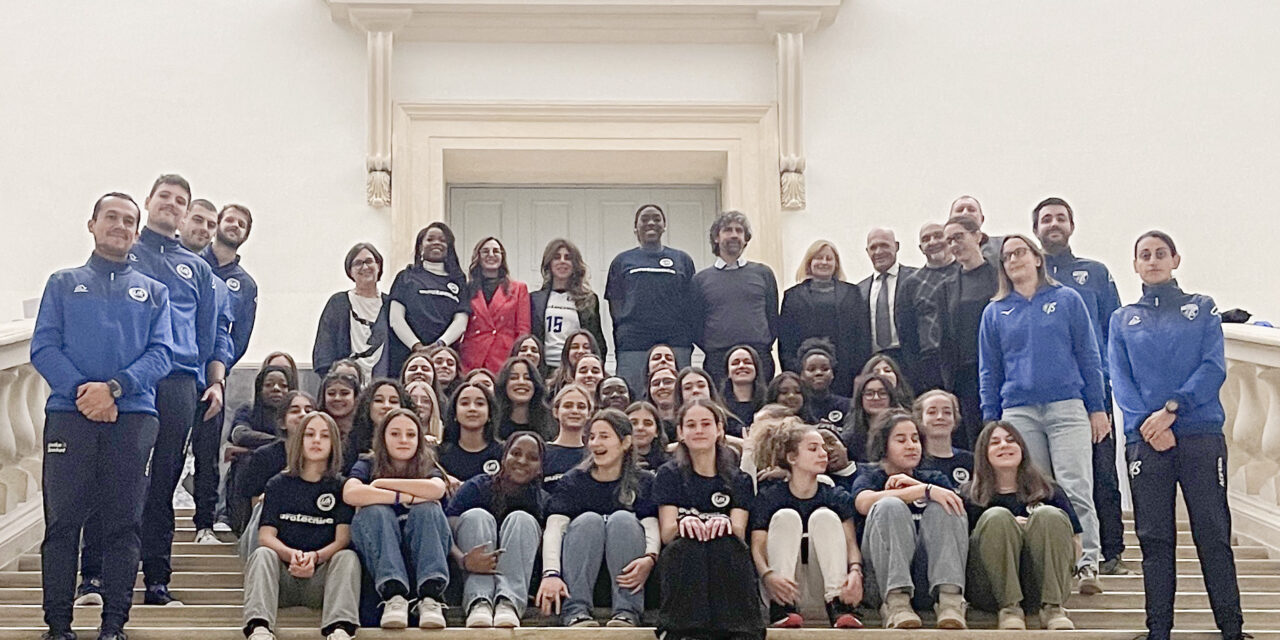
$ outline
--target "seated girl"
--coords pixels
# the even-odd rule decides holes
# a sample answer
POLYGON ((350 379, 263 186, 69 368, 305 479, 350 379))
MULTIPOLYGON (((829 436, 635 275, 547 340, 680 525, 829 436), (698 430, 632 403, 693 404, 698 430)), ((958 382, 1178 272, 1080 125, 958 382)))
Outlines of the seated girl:
POLYGON ((434 366, 429 356, 423 351, 413 352, 405 361, 400 372, 400 382, 407 388, 409 384, 419 381, 429 384, 435 389, 435 373, 434 366))
POLYGON ((644 607, 644 585, 655 565, 660 545, 657 509, 649 497, 653 473, 640 469, 633 444, 630 424, 624 413, 607 408, 591 417, 588 445, 590 457, 563 477, 551 497, 543 543, 543 577, 535 599, 545 615, 559 613, 565 626, 600 626, 590 613, 594 605, 593 588, 603 562, 607 568, 612 592, 612 616, 606 627, 633 627, 639 624, 644 607))
POLYGON ((273 640, 278 607, 303 606, 322 609, 321 633, 331 640, 349 640, 357 630, 360 559, 349 549, 352 509, 341 500, 341 475, 342 441, 335 421, 325 413, 311 412, 304 417, 299 428, 288 433, 288 469, 272 478, 265 490, 258 548, 249 556, 245 566, 243 617, 245 635, 251 640, 273 640))
POLYGON ((424 353, 431 359, 435 376, 435 386, 442 397, 451 397, 462 382, 459 372, 459 365, 460 359, 458 353, 450 346, 433 345, 425 349, 424 353))
POLYGON ((890 384, 890 391, 895 401, 895 406, 910 407, 915 398, 913 388, 905 375, 901 366, 895 359, 888 355, 882 353, 871 356, 860 371, 860 375, 874 374, 885 378, 890 384))
MULTIPOLYGON (((724 409, 724 402, 710 375, 703 369, 696 367, 685 367, 677 376, 674 401, 676 412, 688 402, 698 399, 708 399, 724 409)), ((740 441, 743 431, 743 424, 734 416, 727 423, 727 435, 740 441)), ((671 428, 674 430, 678 426, 674 420, 671 428)))
POLYGON ((530 581, 541 538, 547 494, 541 487, 542 463, 545 453, 543 440, 536 432, 518 431, 507 438, 504 445, 501 470, 495 475, 479 475, 466 482, 450 500, 446 512, 454 532, 453 558, 465 575, 462 602, 468 628, 518 628, 528 601, 530 581))
POLYGON ((976 459, 973 480, 965 489, 965 501, 972 531, 969 549, 968 578, 968 598, 976 607, 997 612, 999 629, 1026 629, 1024 610, 1039 611, 1041 629, 1050 630, 1075 629, 1063 606, 1071 593, 1081 525, 1067 496, 1032 462, 1022 435, 1008 422, 992 422, 982 430, 978 441, 984 448, 976 459))
POLYGON ((969 451, 955 447, 953 435, 960 421, 960 403, 956 396, 946 391, 937 389, 924 392, 913 404, 913 416, 925 434, 927 446, 920 468, 937 471, 950 478, 954 487, 960 487, 969 481, 974 468, 974 455, 969 451))
POLYGON ((866 449, 870 428, 877 418, 892 408, 906 410, 908 406, 899 404, 891 389, 892 385, 887 379, 877 374, 864 374, 856 377, 854 383, 854 397, 848 414, 841 429, 841 437, 851 459, 860 462, 875 462, 876 460, 868 456, 866 449))
POLYGON ((858 477, 859 465, 848 457, 847 449, 834 430, 825 426, 819 428, 819 433, 822 437, 824 445, 828 458, 828 464, 825 475, 834 485, 846 491, 851 491, 854 483, 858 477))
POLYGON ((536 366, 521 358, 511 358, 506 361, 498 374, 496 398, 498 405, 499 424, 498 438, 504 440, 517 431, 532 431, 541 435, 547 433, 549 420, 546 407, 546 386, 536 366))
POLYGON ((497 414, 492 395, 480 384, 472 382, 460 385, 452 396, 446 419, 443 444, 440 449, 439 462, 446 472, 460 483, 482 473, 492 474, 498 471, 502 445, 495 440, 497 414))
POLYGON ((574 374, 572 379, 573 383, 583 387, 595 397, 598 386, 605 376, 605 372, 602 361, 597 354, 584 354, 575 365, 574 374))
POLYGON ((934 600, 938 629, 966 629, 963 592, 968 538, 963 501, 950 488, 950 480, 938 472, 918 470, 926 439, 908 412, 891 409, 873 424, 867 448, 868 456, 879 464, 863 472, 853 487, 854 506, 865 518, 861 534, 861 546, 870 578, 867 601, 874 605, 882 602, 881 613, 885 628, 919 628, 922 622, 912 607, 913 594, 922 605, 934 600))
POLYGON ((722 638, 763 640, 765 631, 755 570, 745 539, 748 514, 755 496, 751 478, 737 468, 737 457, 724 443, 724 410, 708 399, 697 399, 683 405, 677 418, 680 441, 672 461, 660 467, 653 484, 653 502, 658 505, 661 537, 665 547, 661 555, 661 613, 657 627, 658 637, 705 637, 713 634, 722 638))
POLYGON ((535 367, 544 379, 547 373, 547 369, 543 355, 544 351, 543 342, 536 336, 532 334, 524 334, 516 339, 512 346, 509 357, 524 359, 535 367))
POLYGON ((357 457, 372 450, 374 434, 385 417, 392 409, 411 406, 411 400, 402 386, 394 380, 384 378, 373 380, 361 393, 358 399, 352 427, 352 435, 348 440, 354 447, 345 449, 348 456, 357 457))
POLYGON ((596 405, 601 408, 612 408, 624 411, 631 403, 631 392, 629 386, 624 378, 615 375, 606 377, 597 387, 596 397, 596 405))
POLYGON ((253 450, 277 440, 279 436, 275 419, 287 393, 296 389, 296 382, 291 378, 289 369, 277 366, 264 366, 256 377, 254 400, 252 406, 238 408, 233 418, 229 440, 234 445, 253 450))
MULTIPOLYGON (((356 374, 344 373, 339 360, 321 383, 317 409, 333 418, 338 428, 344 451, 357 451, 357 446, 354 425, 357 401, 361 388, 356 374)), ((341 462, 343 466, 340 472, 344 475, 348 473, 358 456, 353 454, 345 457, 341 462)))
POLYGON ((794 415, 799 416, 803 409, 805 400, 800 376, 793 372, 785 371, 776 376, 767 386, 765 399, 767 405, 776 405, 786 407, 794 415))
POLYGON ((420 421, 422 427, 424 439, 434 447, 438 447, 443 438, 443 426, 438 398, 434 386, 426 381, 416 380, 407 384, 405 389, 412 403, 413 408, 420 421))
POLYGON ((440 503, 447 491, 447 483, 431 449, 422 438, 419 419, 412 410, 401 408, 392 410, 379 425, 374 437, 373 454, 355 464, 342 489, 343 501, 358 509, 351 523, 351 541, 364 566, 371 574, 383 607, 380 627, 390 629, 402 629, 408 625, 409 600, 416 599, 420 627, 433 629, 445 627, 442 608, 443 593, 448 581, 448 554, 452 544, 451 533, 440 503))
POLYGON ((726 366, 727 376, 724 382, 722 392, 726 408, 738 421, 744 431, 749 430, 756 412, 765 404, 766 382, 760 373, 763 369, 759 353, 752 346, 740 345, 730 350, 726 356, 726 366))
POLYGON ((641 466, 655 472, 669 460, 666 436, 661 427, 657 408, 645 401, 631 403, 625 410, 632 427, 633 433, 633 444, 637 452, 641 466))
POLYGON ((257 548, 258 532, 262 506, 259 498, 272 478, 286 468, 288 456, 286 446, 288 434, 297 429, 305 415, 315 411, 313 398, 304 391, 289 391, 277 413, 278 431, 283 437, 254 451, 227 479, 227 504, 232 527, 240 538, 240 555, 245 559, 257 548))
POLYGON ((646 400, 658 410, 658 417, 665 436, 668 441, 675 440, 675 416, 679 406, 676 401, 677 372, 662 365, 653 371, 648 380, 646 394, 646 400))
POLYGON ((828 463, 822 437, 813 426, 800 423, 793 418, 786 418, 756 450, 759 465, 786 471, 790 479, 762 486, 750 514, 751 548, 755 564, 769 600, 769 623, 774 628, 799 628, 805 623, 799 612, 801 595, 797 572, 806 535, 810 567, 816 566, 822 575, 823 595, 830 623, 836 628, 860 628, 862 624, 853 613, 853 609, 863 598, 862 564, 853 522, 854 512, 849 495, 842 490, 819 481, 819 475, 825 473, 828 463), (759 460, 761 456, 770 454, 773 459, 759 460))
POLYGON ((565 474, 582 463, 587 451, 586 445, 588 420, 594 410, 593 401, 585 388, 571 383, 561 389, 552 402, 552 414, 557 426, 556 438, 546 445, 546 453, 542 467, 544 487, 552 493, 556 486, 565 474))
POLYGON ((834 376, 834 370, 837 363, 831 343, 823 338, 810 338, 803 341, 799 349, 798 360, 804 403, 799 415, 806 423, 815 425, 830 424, 841 430, 850 409, 850 399, 832 391, 831 386, 834 376))

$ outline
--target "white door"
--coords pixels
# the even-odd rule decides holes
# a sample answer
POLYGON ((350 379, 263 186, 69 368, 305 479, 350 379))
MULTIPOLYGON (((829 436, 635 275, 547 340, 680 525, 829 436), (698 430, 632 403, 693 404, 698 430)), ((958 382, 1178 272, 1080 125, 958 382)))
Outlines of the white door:
POLYGON ((583 253, 591 287, 601 298, 604 314, 604 332, 610 345, 609 370, 613 370, 612 324, 603 297, 609 264, 618 253, 638 245, 633 232, 635 211, 641 204, 658 204, 666 213, 669 225, 663 243, 688 252, 700 269, 715 261, 709 245, 708 231, 719 210, 719 187, 714 185, 645 187, 631 186, 574 187, 570 186, 458 186, 448 188, 449 223, 457 236, 457 248, 464 271, 468 268, 475 243, 488 236, 499 237, 507 250, 508 262, 514 277, 527 283, 531 292, 541 287, 540 263, 543 251, 550 240, 563 237, 575 243, 583 253))

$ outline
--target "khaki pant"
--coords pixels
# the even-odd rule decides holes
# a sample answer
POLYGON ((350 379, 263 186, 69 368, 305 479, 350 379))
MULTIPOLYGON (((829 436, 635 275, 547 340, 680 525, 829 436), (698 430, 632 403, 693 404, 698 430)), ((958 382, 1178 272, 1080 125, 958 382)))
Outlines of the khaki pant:
POLYGON ((359 624, 358 610, 361 566, 356 553, 349 549, 340 550, 328 562, 318 566, 310 579, 298 579, 288 573, 288 565, 281 561, 274 551, 266 547, 258 547, 250 556, 245 568, 243 619, 246 625, 255 620, 265 621, 270 629, 274 629, 278 607, 303 606, 322 609, 321 630, 329 630, 337 623, 359 624))
POLYGON ((1051 506, 1041 506, 1032 510, 1025 524, 1019 524, 1008 509, 997 507, 986 510, 979 519, 971 536, 968 568, 967 593, 969 601, 980 609, 991 611, 1020 605, 1033 612, 1043 605, 1063 605, 1071 591, 1071 583, 1076 556, 1071 524, 1066 512, 1051 506))

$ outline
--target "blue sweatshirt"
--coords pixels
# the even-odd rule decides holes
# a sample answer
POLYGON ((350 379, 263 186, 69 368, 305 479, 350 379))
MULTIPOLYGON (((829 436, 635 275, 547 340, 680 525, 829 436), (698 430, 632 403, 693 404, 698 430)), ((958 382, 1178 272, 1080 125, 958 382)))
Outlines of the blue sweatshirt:
POLYGON ((1182 292, 1175 281, 1152 287, 1144 286, 1144 295, 1138 302, 1117 310, 1110 319, 1109 362, 1115 400, 1123 415, 1126 438, 1129 443, 1142 441, 1139 430, 1146 418, 1172 399, 1178 402, 1179 410, 1172 426, 1175 435, 1221 433, 1226 418, 1219 393, 1226 377, 1223 335, 1219 313, 1212 297, 1182 292))
POLYGON ((1103 374, 1105 378, 1108 374, 1106 364, 1110 317, 1121 306, 1118 292, 1111 274, 1106 266, 1100 262, 1090 259, 1076 257, 1069 249, 1056 255, 1045 255, 1045 263, 1048 273, 1055 279, 1079 293, 1088 311, 1095 330, 1101 356, 1103 360, 1103 374))
POLYGON ((136 271, 127 263, 112 262, 94 254, 84 266, 55 272, 48 280, 42 298, 31 343, 31 362, 52 388, 45 410, 76 412, 77 388, 87 382, 105 382, 114 378, 120 385, 124 394, 115 401, 118 412, 155 414, 155 388, 158 381, 169 373, 171 365, 171 322, 168 290, 163 284, 136 271))
POLYGON ((246 351, 256 320, 258 289, 256 282, 240 265, 240 258, 238 254, 233 261, 220 267, 210 245, 200 254, 211 267, 214 274, 225 282, 230 295, 231 313, 232 321, 230 335, 234 350, 231 360, 226 363, 228 371, 242 358, 246 351))
POLYGON ((172 322, 173 373, 185 373, 195 376, 202 388, 206 364, 213 358, 217 331, 217 308, 211 268, 203 259, 180 245, 176 238, 166 238, 145 226, 129 255, 133 267, 144 274, 158 280, 169 289, 170 314, 172 322))
POLYGON ((217 330, 212 360, 223 363, 228 374, 232 365, 235 348, 232 338, 233 316, 231 296, 226 283, 219 277, 215 275, 212 279, 215 301, 217 309, 217 330))
POLYGON ((1013 290, 1005 299, 991 302, 984 310, 979 334, 980 394, 983 420, 999 420, 1004 409, 1082 398, 1088 413, 1105 411, 1100 354, 1091 319, 1079 294, 1067 286, 1044 286, 1029 300, 1013 290))

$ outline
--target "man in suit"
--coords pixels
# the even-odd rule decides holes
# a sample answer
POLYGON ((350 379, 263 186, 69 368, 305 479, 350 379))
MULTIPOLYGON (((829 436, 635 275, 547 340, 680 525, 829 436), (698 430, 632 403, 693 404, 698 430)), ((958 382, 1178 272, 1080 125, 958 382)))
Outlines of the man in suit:
POLYGON ((915 306, 917 280, 914 276, 919 269, 898 264, 897 256, 901 246, 892 230, 878 228, 870 231, 867 237, 866 250, 875 272, 859 283, 859 287, 870 308, 870 321, 873 353, 881 353, 893 357, 903 368, 914 386, 920 376, 919 355, 919 340, 915 306))

